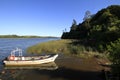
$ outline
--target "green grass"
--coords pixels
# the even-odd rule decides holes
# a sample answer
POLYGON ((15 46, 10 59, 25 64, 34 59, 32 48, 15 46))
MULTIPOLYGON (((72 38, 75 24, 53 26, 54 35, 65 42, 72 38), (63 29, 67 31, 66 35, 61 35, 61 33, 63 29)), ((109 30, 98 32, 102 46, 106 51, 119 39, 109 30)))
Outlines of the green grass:
POLYGON ((42 43, 29 47, 27 50, 28 53, 33 53, 31 54, 38 53, 36 54, 45 53, 62 53, 66 54, 73 55, 85 58, 96 56, 94 57, 104 57, 104 55, 96 51, 92 51, 94 50, 90 47, 86 47, 82 45, 79 44, 77 45, 70 44, 74 41, 72 40, 54 40, 56 41, 51 41, 42 43))
POLYGON ((27 51, 29 53, 44 53, 42 52, 51 53, 58 53, 65 52, 66 54, 67 50, 67 47, 70 42, 71 44, 71 40, 57 40, 55 41, 51 41, 42 43, 29 47, 27 51))

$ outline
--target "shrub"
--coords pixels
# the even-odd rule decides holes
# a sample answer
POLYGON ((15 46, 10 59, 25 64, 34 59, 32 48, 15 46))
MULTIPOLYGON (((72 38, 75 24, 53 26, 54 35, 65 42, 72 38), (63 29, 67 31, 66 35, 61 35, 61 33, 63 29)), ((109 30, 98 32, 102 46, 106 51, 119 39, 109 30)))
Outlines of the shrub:
POLYGON ((111 44, 107 46, 109 53, 110 59, 113 63, 112 68, 113 72, 119 74, 120 72, 120 38, 114 42, 111 42, 111 44))

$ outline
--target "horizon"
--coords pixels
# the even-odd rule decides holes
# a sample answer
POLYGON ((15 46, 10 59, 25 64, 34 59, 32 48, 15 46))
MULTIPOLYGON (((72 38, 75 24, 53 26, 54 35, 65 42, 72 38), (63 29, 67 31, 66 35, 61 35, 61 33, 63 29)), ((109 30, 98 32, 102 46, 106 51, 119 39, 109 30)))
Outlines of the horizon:
POLYGON ((77 22, 77 24, 82 22, 85 14, 85 12, 89 10, 92 13, 90 14, 95 14, 102 9, 112 5, 120 5, 120 0, 97 0, 93 2, 94 1, 86 0, 48 0, 0 0, 0 11, 1 9, 0 18, 0 26, 1 32, 0 30, 0 35, 13 35, 11 34, 19 35, 23 35, 21 36, 27 35, 46 36, 50 36, 61 37, 62 34, 65 29, 68 31, 69 31, 72 24, 74 18, 77 22))
POLYGON ((1 35, 0 33, 0 36, 11 36, 15 35, 19 37, 26 36, 30 36, 43 37, 58 37, 56 36, 45 36, 33 35, 21 35, 13 34, 9 34, 3 35, 5 34, 1 35))

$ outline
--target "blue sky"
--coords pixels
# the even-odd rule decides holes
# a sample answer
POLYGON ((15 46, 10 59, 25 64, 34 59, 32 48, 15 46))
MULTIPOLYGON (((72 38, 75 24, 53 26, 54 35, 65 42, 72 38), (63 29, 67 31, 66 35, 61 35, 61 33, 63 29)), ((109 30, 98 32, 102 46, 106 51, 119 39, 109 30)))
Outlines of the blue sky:
POLYGON ((0 0, 0 35, 10 35, 14 34, 19 35, 29 35, 48 36, 55 36, 59 37, 61 36, 63 31, 66 27, 67 31, 69 31, 73 20, 74 19, 78 22, 76 23, 81 23, 85 14, 85 13, 88 9, 92 14, 98 13, 96 12, 111 5, 120 5, 120 0, 0 0))

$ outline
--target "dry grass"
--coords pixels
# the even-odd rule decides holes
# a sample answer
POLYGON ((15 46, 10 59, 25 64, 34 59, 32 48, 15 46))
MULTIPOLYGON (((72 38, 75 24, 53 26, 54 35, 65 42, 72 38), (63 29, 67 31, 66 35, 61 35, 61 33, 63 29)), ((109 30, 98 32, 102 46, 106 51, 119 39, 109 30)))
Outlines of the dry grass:
POLYGON ((83 46, 84 45, 74 45, 70 44, 72 43, 72 40, 54 40, 56 41, 51 41, 42 43, 29 47, 27 51, 29 53, 34 53, 32 54, 36 53, 40 54, 41 53, 61 53, 73 55, 78 56, 83 58, 94 57, 106 57, 104 55, 96 51, 93 51, 92 48, 83 46))
POLYGON ((59 53, 63 52, 67 53, 68 52, 67 47, 69 44, 69 43, 73 42, 70 40, 58 40, 54 41, 51 41, 38 44, 28 48, 27 52, 30 53, 40 53, 44 52, 49 53, 59 53))

